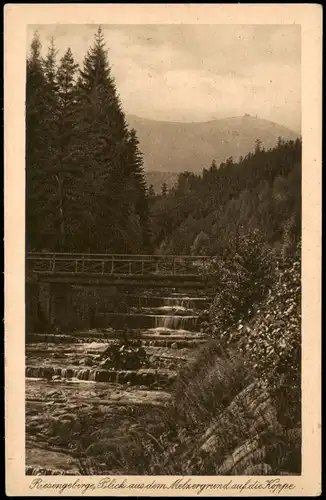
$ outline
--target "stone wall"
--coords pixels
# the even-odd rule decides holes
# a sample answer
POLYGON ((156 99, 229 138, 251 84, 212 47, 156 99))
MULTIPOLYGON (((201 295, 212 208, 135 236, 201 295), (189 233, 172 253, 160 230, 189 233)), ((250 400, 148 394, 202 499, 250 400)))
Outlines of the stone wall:
POLYGON ((117 311, 123 302, 121 295, 115 287, 84 287, 65 284, 49 283, 39 283, 35 282, 26 282, 26 330, 28 333, 37 332, 41 333, 50 332, 67 332, 82 329, 94 328, 94 318, 100 311, 107 312, 117 311))
POLYGON ((26 331, 30 332, 38 330, 38 324, 39 320, 38 315, 38 286, 37 282, 33 281, 27 281, 25 287, 25 308, 26 316, 25 314, 26 322, 26 331))

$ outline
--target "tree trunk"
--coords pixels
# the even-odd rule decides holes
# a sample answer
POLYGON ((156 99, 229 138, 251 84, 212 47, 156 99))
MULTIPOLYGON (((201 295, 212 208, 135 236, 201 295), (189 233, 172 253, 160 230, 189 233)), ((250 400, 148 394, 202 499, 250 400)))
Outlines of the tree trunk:
POLYGON ((60 233, 59 242, 60 248, 63 252, 65 250, 66 242, 66 238, 65 221, 63 203, 63 179, 61 179, 57 174, 56 178, 58 186, 58 197, 59 219, 59 229, 60 233))

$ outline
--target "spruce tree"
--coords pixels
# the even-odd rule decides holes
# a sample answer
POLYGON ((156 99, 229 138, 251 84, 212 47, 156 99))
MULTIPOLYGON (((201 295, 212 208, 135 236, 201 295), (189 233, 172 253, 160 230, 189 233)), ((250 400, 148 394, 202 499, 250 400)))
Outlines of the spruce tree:
POLYGON ((46 138, 46 146, 44 158, 44 184, 43 189, 46 188, 47 196, 47 200, 46 204, 43 208, 49 215, 50 223, 48 224, 49 236, 52 250, 64 250, 61 239, 60 226, 60 204, 58 200, 58 189, 56 179, 59 168, 60 146, 59 113, 59 88, 57 78, 57 51, 54 41, 52 37, 46 56, 43 60, 45 80, 45 101, 44 106, 45 120, 43 132, 46 138))
POLYGON ((129 234, 132 225, 134 229, 134 217, 136 201, 135 190, 141 190, 139 159, 134 158, 136 144, 133 136, 128 133, 124 115, 108 61, 102 30, 99 28, 92 46, 85 57, 78 84, 79 132, 79 144, 80 162, 83 166, 84 171, 82 191, 87 209, 83 216, 86 231, 85 236, 85 243, 87 247, 100 251, 125 252, 131 251, 130 242, 134 243, 134 237, 129 234), (135 189, 135 180, 138 174, 138 185, 135 189))
POLYGON ((55 176, 58 170, 58 158, 60 154, 59 129, 59 107, 56 57, 57 51, 52 39, 45 58, 41 58, 41 45, 36 33, 31 44, 31 54, 27 61, 26 104, 26 160, 27 182, 27 239, 34 239, 33 248, 38 249, 58 250, 63 248, 59 243, 59 208, 55 176))
POLYGON ((163 181, 161 188, 161 195, 164 197, 166 197, 168 192, 168 188, 166 183, 164 182, 163 181))
POLYGON ((210 169, 209 167, 209 172, 216 172, 217 170, 217 165, 215 159, 214 159, 211 164, 210 169))
POLYGON ((57 219, 57 232, 59 240, 59 246, 61 250, 71 250, 75 247, 74 234, 77 224, 79 207, 75 203, 76 198, 75 185, 76 178, 80 178, 82 175, 81 169, 76 161, 75 148, 76 124, 76 92, 75 77, 78 66, 75 62, 70 47, 60 61, 56 76, 57 84, 57 107, 56 111, 57 123, 57 147, 54 156, 54 161, 52 170, 55 186, 57 205, 56 203, 57 219))
POLYGON ((121 197, 124 186, 127 130, 114 82, 111 76, 101 27, 99 28, 92 46, 86 54, 78 83, 77 101, 78 111, 78 148, 77 155, 84 172, 82 182, 79 186, 79 192, 82 193, 84 209, 80 215, 83 222, 83 232, 81 236, 86 247, 95 251, 126 251, 126 229, 129 213, 129 203, 121 197))
POLYGON ((156 195, 155 190, 153 184, 150 184, 148 188, 148 197, 150 198, 154 198, 156 195))
POLYGON ((41 55, 41 51, 42 47, 37 33, 35 33, 31 44, 29 57, 27 58, 26 73, 26 228, 27 248, 31 250, 39 250, 49 245, 44 233, 49 225, 44 214, 44 207, 47 203, 47 199, 44 170, 45 164, 47 142, 46 133, 46 82, 43 61, 41 55))
POLYGON ((148 252, 151 251, 151 239, 152 235, 151 230, 151 224, 149 212, 149 202, 147 192, 147 186, 144 174, 142 154, 139 149, 139 143, 135 129, 130 130, 128 140, 128 146, 129 150, 128 161, 130 171, 133 178, 134 186, 134 191, 133 195, 134 201, 134 210, 139 219, 141 231, 141 249, 148 252))

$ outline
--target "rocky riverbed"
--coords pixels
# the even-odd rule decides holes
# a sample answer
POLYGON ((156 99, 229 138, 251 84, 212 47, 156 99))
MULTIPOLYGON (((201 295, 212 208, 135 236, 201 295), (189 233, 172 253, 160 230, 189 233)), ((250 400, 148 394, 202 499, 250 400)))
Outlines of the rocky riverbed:
POLYGON ((144 297, 143 308, 141 297, 129 312, 137 314, 137 327, 129 332, 140 344, 146 353, 146 364, 137 369, 107 368, 103 359, 104 353, 108 346, 116 342, 122 334, 108 323, 104 329, 60 335, 33 334, 27 336, 26 353, 26 474, 83 473, 80 464, 78 437, 83 430, 79 427, 85 424, 95 432, 104 426, 113 432, 117 429, 129 428, 131 421, 137 423, 137 415, 167 403, 170 397, 169 390, 180 369, 196 355, 196 348, 207 340, 205 336, 196 330, 197 305, 203 306, 205 299, 173 294, 162 298, 160 307, 157 296, 151 309, 150 297, 144 297), (151 328, 141 328, 140 318, 148 325, 148 317, 152 318, 151 328))

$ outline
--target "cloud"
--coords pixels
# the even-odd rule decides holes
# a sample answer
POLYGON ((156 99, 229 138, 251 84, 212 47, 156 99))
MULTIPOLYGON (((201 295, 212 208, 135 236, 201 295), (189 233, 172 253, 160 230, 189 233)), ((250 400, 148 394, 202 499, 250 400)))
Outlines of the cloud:
MULTIPOLYGON (((294 25, 104 25, 103 30, 108 49, 109 59, 125 112, 159 120, 200 121, 220 117, 250 113, 282 124, 299 131, 301 116, 301 60, 300 27, 294 25)), ((31 26, 27 37, 29 43, 34 30, 38 29, 42 41, 46 46, 53 35, 61 57, 69 45, 78 63, 82 63, 83 58, 93 39, 98 26, 88 25, 31 26)))

